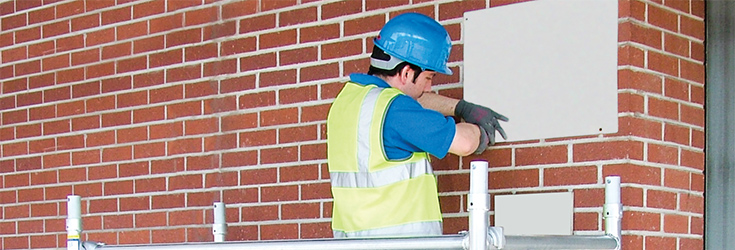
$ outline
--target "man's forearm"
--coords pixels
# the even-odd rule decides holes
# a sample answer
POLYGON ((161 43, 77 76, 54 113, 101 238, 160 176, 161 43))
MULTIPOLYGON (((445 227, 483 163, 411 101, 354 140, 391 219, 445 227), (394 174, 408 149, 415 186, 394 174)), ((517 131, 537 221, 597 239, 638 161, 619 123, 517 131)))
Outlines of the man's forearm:
POLYGON ((446 116, 454 116, 455 107, 460 100, 444 96, 431 92, 426 92, 417 100, 424 108, 433 110, 437 111, 446 116))

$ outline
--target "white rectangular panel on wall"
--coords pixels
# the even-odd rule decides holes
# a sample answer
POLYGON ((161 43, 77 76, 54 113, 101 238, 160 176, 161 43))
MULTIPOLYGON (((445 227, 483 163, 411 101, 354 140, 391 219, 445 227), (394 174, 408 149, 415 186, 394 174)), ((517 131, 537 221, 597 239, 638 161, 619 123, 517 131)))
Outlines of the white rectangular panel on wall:
POLYGON ((513 195, 497 195, 494 200, 495 208, 495 222, 494 226, 500 226, 504 227, 506 235, 571 235, 573 228, 573 206, 574 200, 572 192, 562 192, 558 193, 521 194, 513 195))
POLYGON ((464 13, 464 98, 468 101, 486 106, 508 117, 511 121, 501 124, 507 133, 509 141, 517 141, 610 133, 616 133, 618 128, 617 89, 617 36, 618 0, 538 0, 464 13))

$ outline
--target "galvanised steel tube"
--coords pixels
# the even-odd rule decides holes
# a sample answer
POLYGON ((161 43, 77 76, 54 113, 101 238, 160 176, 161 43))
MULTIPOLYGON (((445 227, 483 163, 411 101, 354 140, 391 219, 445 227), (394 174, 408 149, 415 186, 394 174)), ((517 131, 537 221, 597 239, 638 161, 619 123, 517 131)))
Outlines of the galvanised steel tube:
POLYGON ((141 250, 147 249, 166 250, 258 250, 266 249, 295 250, 343 250, 374 249, 397 250, 464 250, 464 242, 468 235, 447 235, 428 237, 381 238, 326 239, 255 241, 233 242, 207 243, 172 244, 140 245, 101 246, 97 249, 141 250))
POLYGON ((612 236, 609 236, 604 236, 505 236, 506 240, 505 246, 502 250, 584 250, 592 250, 603 249, 612 250, 617 249, 618 244, 616 239, 612 236))

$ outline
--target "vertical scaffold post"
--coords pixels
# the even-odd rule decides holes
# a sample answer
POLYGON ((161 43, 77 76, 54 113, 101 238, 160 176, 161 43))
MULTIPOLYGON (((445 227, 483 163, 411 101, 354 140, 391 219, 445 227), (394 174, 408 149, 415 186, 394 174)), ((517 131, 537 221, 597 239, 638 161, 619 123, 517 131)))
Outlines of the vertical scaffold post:
POLYGON ((608 235, 614 236, 618 244, 617 250, 621 248, 621 224, 623 213, 621 199, 620 176, 609 176, 605 178, 605 203, 603 206, 603 214, 605 226, 605 233, 608 235))
POLYGON ((468 196, 469 224, 469 250, 484 250, 488 249, 488 244, 487 240, 489 201, 489 196, 487 192, 488 186, 488 163, 485 161, 472 161, 470 165, 470 188, 468 196))
POLYGON ((214 221, 212 231, 214 238, 214 242, 225 242, 225 236, 227 232, 227 226, 225 216, 225 209, 226 207, 224 202, 216 202, 213 204, 214 210, 214 221))
POLYGON ((67 242, 67 250, 80 250, 80 234, 82 233, 81 208, 81 197, 77 195, 68 195, 67 198, 67 209, 68 215, 66 220, 67 242))

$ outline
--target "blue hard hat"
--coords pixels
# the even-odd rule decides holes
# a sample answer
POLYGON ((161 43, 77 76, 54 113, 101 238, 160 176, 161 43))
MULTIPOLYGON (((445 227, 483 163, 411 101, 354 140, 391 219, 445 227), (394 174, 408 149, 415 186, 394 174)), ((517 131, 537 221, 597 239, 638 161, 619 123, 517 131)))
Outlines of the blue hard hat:
POLYGON ((405 13, 395 17, 387 22, 380 32, 378 37, 374 39, 374 44, 381 49, 387 54, 420 67, 425 70, 427 69, 451 76, 453 71, 446 66, 451 50, 451 39, 443 26, 433 19, 427 16, 416 13, 405 13))

